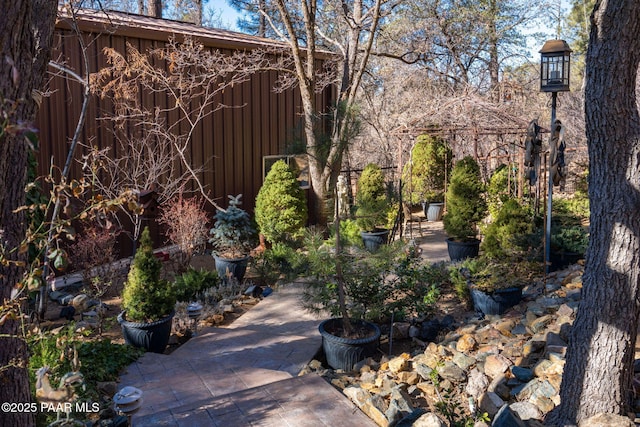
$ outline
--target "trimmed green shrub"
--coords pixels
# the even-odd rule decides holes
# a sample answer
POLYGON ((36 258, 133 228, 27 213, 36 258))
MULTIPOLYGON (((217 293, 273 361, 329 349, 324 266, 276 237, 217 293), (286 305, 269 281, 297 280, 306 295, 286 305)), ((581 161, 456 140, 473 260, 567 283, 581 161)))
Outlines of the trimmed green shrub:
POLYGON ((162 266, 160 261, 153 253, 153 248, 149 230, 145 226, 140 239, 140 245, 137 250, 130 268, 127 280, 124 285, 122 297, 122 306, 126 314, 126 320, 134 322, 150 322, 158 320, 170 314, 175 309, 176 297, 173 285, 160 277, 162 266))
POLYGON ((374 231, 378 225, 386 225, 387 221, 387 214, 390 204, 387 198, 384 175, 380 167, 376 164, 370 163, 364 169, 358 181, 358 187, 356 197, 357 210, 356 211, 356 222, 362 231, 374 231))
POLYGON ((455 165, 452 171, 451 180, 446 195, 447 211, 443 217, 443 225, 448 235, 456 239, 463 240, 473 238, 477 235, 477 223, 485 217, 487 210, 487 206, 484 197, 484 186, 481 180, 479 164, 470 156, 466 156, 455 165))
POLYGON ((493 222, 486 227, 484 238, 481 247, 488 258, 522 258, 532 253, 532 247, 536 246, 534 238, 534 225, 532 213, 515 199, 509 199, 504 202, 494 218, 493 222))
POLYGON ((447 177, 451 174, 453 154, 446 140, 429 135, 419 135, 412 151, 411 163, 407 163, 404 167, 402 178, 403 182, 403 199, 414 205, 423 202, 442 202, 444 197, 444 191, 447 177))
POLYGON ((197 295, 207 289, 218 285, 220 281, 217 272, 201 269, 199 271, 189 266, 188 270, 175 278, 174 283, 177 301, 184 302, 194 301, 197 299, 197 295))
POLYGON ((515 195, 517 191, 517 183, 512 175, 510 178, 510 167, 515 168, 515 165, 510 166, 503 164, 495 169, 489 180, 487 187, 487 201, 489 213, 492 218, 496 218, 500 209, 504 203, 515 195))
POLYGON ((307 205, 304 194, 291 168, 284 161, 278 160, 271 168, 256 198, 255 216, 259 230, 269 242, 273 243, 301 237, 307 220, 307 205))

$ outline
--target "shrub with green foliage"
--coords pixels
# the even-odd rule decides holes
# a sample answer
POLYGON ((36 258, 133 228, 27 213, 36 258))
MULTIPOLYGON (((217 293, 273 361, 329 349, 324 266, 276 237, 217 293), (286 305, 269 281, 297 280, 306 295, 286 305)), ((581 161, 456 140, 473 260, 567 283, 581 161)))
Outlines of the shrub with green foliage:
MULTIPOLYGON (((87 402, 90 408, 92 402, 101 402, 102 397, 97 388, 97 382, 116 381, 121 370, 133 362, 144 353, 144 350, 131 346, 112 343, 109 339, 88 341, 81 338, 75 331, 76 324, 72 323, 57 334, 46 332, 30 334, 27 338, 27 343, 29 350, 29 373, 32 395, 35 395, 36 372, 40 367, 48 366, 50 370, 50 382, 55 388, 64 374, 74 371, 72 364, 74 347, 76 349, 80 365, 79 370, 83 374, 86 391, 78 387, 79 402, 87 402)), ((38 412, 37 419, 37 425, 47 425, 55 421, 54 412, 38 412)), ((88 414, 71 414, 80 419, 84 418, 88 414)))
POLYGON ((446 140, 429 135, 419 135, 412 151, 411 162, 406 164, 403 171, 403 199, 414 205, 423 202, 443 202, 446 179, 450 174, 452 166, 453 153, 446 140))
POLYGON ((484 237, 481 248, 489 258, 500 258, 521 259, 533 254, 533 250, 537 245, 532 212, 515 199, 509 199, 504 202, 494 218, 493 222, 486 227, 484 237))
POLYGON ((502 164, 495 169, 489 180, 487 187, 487 201, 489 213, 492 218, 496 218, 501 207, 506 201, 514 197, 517 193, 517 182, 513 173, 513 171, 517 172, 517 167, 514 165, 509 165, 502 164))
POLYGON ((297 238, 301 236, 307 220, 307 205, 304 194, 291 168, 284 161, 278 160, 271 168, 256 198, 255 217, 259 230, 269 242, 273 243, 297 238))
POLYGON ((377 226, 386 226, 387 222, 387 214, 390 207, 390 203, 387 196, 384 175, 380 167, 376 164, 370 163, 364 169, 358 181, 356 200, 357 207, 356 214, 356 222, 362 231, 375 231, 377 226))
POLYGON ((146 226, 142 233, 139 246, 134 257, 122 295, 122 306, 126 314, 126 320, 134 322, 150 322, 158 320, 170 314, 174 309, 176 298, 174 287, 169 281, 161 278, 161 272, 162 266, 160 261, 153 253, 153 248, 149 231, 146 226))
POLYGON ((554 251, 561 252, 570 252, 583 254, 586 250, 589 239, 589 229, 588 225, 590 212, 589 207, 589 200, 586 194, 582 193, 577 193, 572 198, 558 198, 553 200, 552 213, 551 242, 551 246, 554 251))
POLYGON ((477 234, 477 223, 485 217, 487 211, 487 207, 484 195, 484 186, 482 182, 478 163, 471 156, 467 156, 454 165, 449 186, 446 195, 447 211, 443 217, 443 225, 448 235, 456 239, 462 240, 475 238, 477 234))
POLYGON ((207 289, 218 285, 220 281, 217 272, 203 269, 197 270, 191 267, 185 272, 175 277, 174 284, 177 301, 184 302, 196 301, 197 295, 207 289))

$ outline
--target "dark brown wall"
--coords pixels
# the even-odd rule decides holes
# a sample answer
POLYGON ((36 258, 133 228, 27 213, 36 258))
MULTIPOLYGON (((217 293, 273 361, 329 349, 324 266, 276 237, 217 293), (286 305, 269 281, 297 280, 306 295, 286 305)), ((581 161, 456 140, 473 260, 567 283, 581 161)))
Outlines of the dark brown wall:
MULTIPOLYGON (((284 154, 285 143, 301 128, 301 103, 297 89, 276 94, 272 89, 277 77, 275 72, 254 75, 249 81, 225 91, 222 102, 243 107, 219 110, 206 118, 196 131, 189 155, 194 167, 205 165, 202 181, 213 196, 225 207, 228 194, 243 194, 244 208, 252 213, 257 193, 262 183, 262 156, 284 154)), ((60 76, 52 76, 49 85, 49 95, 43 99, 37 124, 40 130, 39 170, 41 174, 47 174, 52 164, 61 170, 64 164, 69 146, 80 112, 82 101, 81 85, 60 76)), ((90 20, 81 24, 87 49, 90 72, 95 72, 106 65, 106 58, 102 51, 108 46, 124 53, 127 42, 142 52, 163 45, 172 33, 155 30, 151 32, 137 31, 133 27, 106 28, 101 35, 98 24, 90 20)), ((82 135, 81 142, 102 148, 114 145, 109 121, 103 120, 112 110, 110 102, 93 96, 82 135)), ((53 57, 82 76, 84 69, 80 46, 76 35, 63 23, 58 23, 53 57)), ((319 111, 328 111, 332 96, 327 92, 316 97, 319 111)), ((143 99, 151 105, 166 105, 166 98, 158 95, 148 96, 143 99)), ((81 177, 81 164, 74 160, 70 176, 81 177)), ((217 48, 214 36, 202 39, 206 46, 217 48)), ((75 155, 76 160, 81 159, 85 150, 79 147, 75 155)))

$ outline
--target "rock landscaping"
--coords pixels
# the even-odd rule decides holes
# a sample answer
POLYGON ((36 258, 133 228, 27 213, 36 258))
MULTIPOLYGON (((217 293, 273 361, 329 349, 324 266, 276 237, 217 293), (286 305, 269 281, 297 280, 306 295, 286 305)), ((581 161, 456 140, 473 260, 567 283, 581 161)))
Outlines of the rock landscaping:
MULTIPOLYGON (((576 314, 581 293, 583 268, 580 264, 547 276, 546 282, 533 283, 525 288, 523 302, 501 316, 489 316, 481 318, 469 312, 464 320, 444 329, 432 340, 425 342, 417 338, 417 331, 424 331, 424 325, 395 324, 392 332, 410 338, 421 347, 410 352, 363 361, 350 373, 325 369, 317 359, 308 365, 308 371, 316 371, 344 393, 365 413, 380 426, 492 426, 496 427, 541 426, 545 417, 559 402, 559 390, 565 363, 568 335, 576 314)), ((630 418, 607 416, 606 424, 594 419, 580 425, 634 425, 630 418)))

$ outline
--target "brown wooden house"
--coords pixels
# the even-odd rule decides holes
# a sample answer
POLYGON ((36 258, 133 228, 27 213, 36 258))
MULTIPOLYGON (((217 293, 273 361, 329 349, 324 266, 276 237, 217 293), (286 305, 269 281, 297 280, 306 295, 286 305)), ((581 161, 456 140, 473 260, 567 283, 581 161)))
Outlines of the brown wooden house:
MULTIPOLYGON (((201 179, 212 197, 225 207, 228 194, 243 194, 244 208, 251 212, 255 203, 255 197, 262 183, 265 163, 273 162, 273 156, 285 154, 285 145, 296 137, 301 138, 302 121, 300 95, 296 88, 277 94, 273 89, 278 75, 274 70, 253 75, 250 80, 234 87, 223 95, 225 104, 239 107, 218 110, 204 119, 197 130, 188 155, 195 167, 206 165, 201 179)), ((179 41, 186 36, 191 36, 210 48, 228 52, 261 48, 277 45, 276 41, 224 30, 204 28, 192 24, 118 12, 105 12, 90 10, 82 10, 77 13, 75 22, 87 46, 89 70, 92 74, 107 65, 103 49, 109 46, 125 54, 128 43, 141 52, 162 46, 173 36, 179 41)), ((82 86, 75 81, 63 77, 52 68, 52 75, 39 112, 38 122, 40 145, 38 157, 40 174, 48 174, 52 164, 62 169, 80 112, 82 101, 82 86)), ((82 50, 70 16, 61 10, 55 31, 53 61, 62 62, 81 76, 84 72, 82 50)), ((111 146, 114 142, 106 121, 102 120, 109 112, 110 104, 94 96, 90 103, 87 119, 82 132, 81 141, 103 148, 111 146)), ((329 111, 334 101, 332 91, 328 89, 316 96, 318 111, 329 111)), ((71 176, 77 178, 82 175, 81 166, 76 160, 71 167, 71 176)), ((81 158, 84 149, 78 149, 75 156, 77 160, 81 158)), ((164 99, 152 98, 147 102, 162 103, 164 99)))

